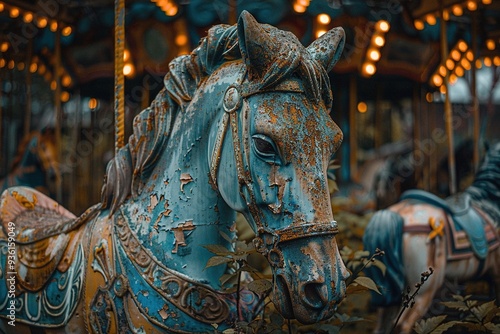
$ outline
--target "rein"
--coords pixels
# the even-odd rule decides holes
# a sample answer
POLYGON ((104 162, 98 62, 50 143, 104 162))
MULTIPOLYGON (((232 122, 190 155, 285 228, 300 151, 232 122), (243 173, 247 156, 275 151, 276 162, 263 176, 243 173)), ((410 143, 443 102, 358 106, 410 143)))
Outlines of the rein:
MULTIPOLYGON (((313 236, 339 233, 337 221, 325 223, 293 224, 286 227, 274 230, 268 228, 261 210, 257 206, 254 192, 252 186, 253 182, 250 171, 245 167, 244 160, 250 150, 248 138, 243 138, 243 146, 240 140, 240 131, 238 123, 238 114, 243 112, 246 117, 248 109, 242 101, 250 96, 261 93, 268 92, 268 90, 253 89, 251 84, 246 85, 242 83, 247 73, 245 69, 236 82, 227 88, 223 98, 223 107, 225 112, 216 139, 211 159, 210 174, 210 181, 213 188, 218 191, 217 175, 221 159, 222 147, 229 125, 231 125, 231 129, 240 194, 245 201, 257 228, 257 235, 253 241, 257 251, 267 257, 271 266, 284 267, 282 252, 278 248, 278 243, 313 236)), ((272 91, 291 92, 303 93, 299 86, 289 81, 276 86, 272 91)))

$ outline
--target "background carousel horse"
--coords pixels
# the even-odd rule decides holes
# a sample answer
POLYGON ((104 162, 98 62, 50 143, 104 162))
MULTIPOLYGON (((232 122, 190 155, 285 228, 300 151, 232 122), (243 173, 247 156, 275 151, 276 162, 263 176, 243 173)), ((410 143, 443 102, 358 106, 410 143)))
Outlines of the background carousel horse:
POLYGON ((5 329, 18 329, 21 324, 59 329, 66 332, 127 333, 145 332, 202 333, 231 328, 238 319, 252 318, 259 311, 260 299, 251 293, 224 291, 219 278, 232 269, 226 263, 203 269, 213 255, 206 246, 223 255, 233 248, 235 212, 241 211, 257 235, 254 241, 257 250, 267 257, 273 272, 272 300, 285 318, 295 318, 304 323, 313 323, 332 316, 337 302, 343 298, 348 273, 341 259, 334 236, 338 229, 331 212, 326 174, 328 163, 341 142, 342 133, 329 116, 332 100, 328 73, 339 58, 344 44, 344 31, 340 28, 332 29, 305 49, 293 34, 259 23, 247 12, 243 12, 235 26, 220 25, 213 27, 192 54, 173 59, 164 81, 165 86, 150 106, 134 119, 134 131, 127 144, 109 164, 103 192, 103 201, 77 218, 51 200, 28 188, 11 188, 2 195, 0 210, 4 230, 0 263, 12 265, 14 270, 3 268, 0 286, 0 312, 4 318, 5 329), (8 326, 14 312, 16 328, 8 326))
POLYGON ((54 132, 49 129, 45 129, 39 132, 36 131, 31 133, 22 140, 19 146, 17 154, 12 164, 11 170, 5 178, 0 180, 0 191, 3 192, 6 188, 16 186, 26 186, 34 188, 46 194, 50 194, 50 184, 56 176, 57 160, 54 132))
POLYGON ((419 281, 421 273, 432 267, 434 272, 421 288, 416 297, 414 306, 404 312, 398 324, 398 331, 410 333, 416 321, 424 315, 432 303, 433 297, 446 279, 457 279, 464 281, 487 275, 495 281, 496 301, 500 300, 500 251, 498 234, 500 218, 500 142, 490 148, 472 184, 463 193, 450 197, 445 201, 434 195, 420 190, 411 190, 403 194, 400 202, 376 213, 367 226, 363 240, 366 249, 373 253, 378 248, 385 251, 385 255, 380 259, 388 266, 385 278, 377 268, 369 268, 365 271, 381 288, 382 295, 372 295, 372 302, 379 307, 379 321, 375 332, 383 333, 390 330, 401 305, 402 289, 419 281))

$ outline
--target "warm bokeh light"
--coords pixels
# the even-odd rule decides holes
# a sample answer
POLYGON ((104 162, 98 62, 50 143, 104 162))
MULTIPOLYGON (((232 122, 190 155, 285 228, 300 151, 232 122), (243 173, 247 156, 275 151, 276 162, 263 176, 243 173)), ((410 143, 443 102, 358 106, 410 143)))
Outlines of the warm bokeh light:
POLYGON ((458 78, 457 75, 456 75, 452 73, 451 75, 450 73, 449 81, 451 85, 453 85, 457 82, 458 78))
POLYGON ((480 59, 476 59, 475 64, 476 68, 478 69, 482 68, 482 63, 480 59))
POLYGON ((448 10, 443 10, 442 14, 442 18, 446 21, 448 21, 450 17, 450 14, 448 10))
POLYGON ((321 13, 323 14, 319 14, 317 17, 318 22, 325 25, 329 24, 331 21, 331 19, 329 15, 327 14, 321 13))
POLYGON ((465 72, 464 70, 461 66, 457 66, 455 69, 455 72, 458 77, 460 77, 464 76, 465 72))
POLYGON ((466 57, 471 63, 474 59, 474 55, 472 51, 473 50, 468 50, 466 54, 466 57))
POLYGON ((2 12, 5 8, 4 4, 0 2, 0 12, 2 12))
POLYGON ((436 18, 433 14, 430 14, 426 15, 425 19, 428 24, 431 25, 431 26, 436 24, 437 22, 436 18))
POLYGON ((490 58, 489 57, 485 57, 483 60, 483 64, 487 67, 490 67, 492 64, 492 62, 490 58))
POLYGON ((418 30, 422 30, 424 29, 424 25, 423 21, 419 20, 415 20, 414 23, 414 27, 418 30))
POLYGON ((442 65, 439 68, 439 73, 443 78, 446 75, 447 71, 446 67, 442 65))
POLYGON ((17 64, 17 68, 19 71, 23 71, 25 68, 25 64, 24 62, 20 62, 17 64))
POLYGON ((364 102, 359 102, 357 106, 358 111, 361 113, 365 113, 367 110, 367 104, 364 102))
POLYGON ((30 12, 26 12, 23 17, 23 21, 26 23, 29 23, 33 21, 33 14, 30 12))
POLYGON ((98 100, 95 98, 90 98, 88 102, 88 108, 92 110, 97 108, 98 104, 98 100))
POLYGON ((50 22, 50 26, 49 27, 52 32, 56 32, 58 27, 58 25, 57 21, 54 20, 50 22))
POLYGON ((133 65, 134 64, 128 63, 124 65, 123 69, 123 73, 125 76, 129 76, 129 77, 134 75, 135 73, 135 69, 133 65))
POLYGON ((467 58, 462 58, 460 62, 461 66, 466 70, 470 70, 471 68, 471 64, 467 58))
POLYGON ((320 31, 319 29, 316 33, 316 38, 318 38, 325 34, 327 31, 322 29, 320 31))
POLYGON ((461 39, 458 43, 458 48, 461 52, 465 52, 467 50, 468 46, 466 42, 462 40, 461 39))
POLYGON ((488 5, 492 3, 492 0, 482 0, 482 3, 486 5, 488 5))
POLYGON ((67 26, 63 28, 61 32, 62 36, 69 36, 72 32, 72 28, 69 26, 67 26))
POLYGON ((486 41, 486 46, 488 50, 494 50, 496 45, 495 46, 495 41, 493 39, 489 39, 487 40, 486 41))
POLYGON ((168 16, 175 16, 178 12, 178 8, 177 6, 173 6, 171 7, 167 10, 165 11, 168 16))
POLYGON ((6 63, 5 59, 1 58, 3 59, 0 59, 0 68, 1 68, 5 67, 6 63))
POLYGON ((125 62, 129 60, 130 58, 130 51, 128 49, 124 49, 123 58, 123 59, 125 62))
POLYGON ((31 63, 31 64, 29 68, 29 72, 31 73, 35 73, 37 71, 38 67, 37 63, 35 62, 31 63))
POLYGON ((426 101, 430 103, 433 102, 433 94, 429 92, 427 93, 426 94, 426 101))
POLYGON ((37 26, 40 28, 45 28, 47 26, 48 22, 47 18, 43 17, 41 17, 37 19, 37 26))
POLYGON ((446 87, 447 86, 443 85, 439 87, 439 89, 442 94, 446 94, 446 87))
POLYGON ((467 9, 470 11, 475 11, 477 8, 477 3, 473 0, 469 0, 467 3, 467 9))
POLYGON ((443 78, 439 75, 437 74, 435 74, 432 79, 433 84, 436 86, 441 86, 443 82, 443 78))
POLYGON ((13 68, 14 70, 15 64, 14 60, 10 60, 7 65, 8 69, 12 70, 13 68))
POLYGON ((9 43, 6 41, 4 41, 0 46, 0 50, 1 52, 5 52, 7 51, 9 47, 9 43))
POLYGON ((452 12, 455 16, 459 16, 463 15, 463 10, 461 6, 462 5, 454 5, 452 8, 452 12))
POLYGON ((376 68, 374 64, 369 63, 365 63, 363 67, 363 69, 364 73, 368 75, 372 75, 376 72, 376 68))
POLYGON ((293 8, 295 12, 300 13, 304 13, 306 11, 306 7, 301 5, 297 3, 294 3, 293 8))
POLYGON ((380 36, 376 36, 373 41, 374 41, 374 44, 380 47, 381 47, 385 44, 385 40, 384 37, 380 36))
POLYGON ((388 22, 384 20, 381 20, 377 22, 376 27, 379 30, 383 32, 388 32, 390 28, 390 26, 388 22))
POLYGON ((379 50, 375 49, 369 49, 368 51, 368 55, 369 59, 370 59, 376 62, 377 61, 379 60, 381 55, 379 50))
POLYGON ((493 64, 496 66, 500 66, 500 56, 495 56, 493 60, 493 64))
POLYGON ((38 72, 41 76, 42 75, 46 72, 46 66, 44 64, 40 64, 38 68, 38 72))
POLYGON ((446 66, 450 71, 454 69, 455 64, 453 60, 451 59, 447 59, 446 62, 446 66))
POLYGON ((452 59, 455 59, 453 60, 458 61, 460 59, 461 55, 459 51, 455 49, 453 50, 452 50, 450 55, 452 59))
POLYGON ((69 100, 70 96, 69 92, 63 91, 61 94, 61 101, 63 102, 67 102, 69 100))
POLYGON ((188 39, 186 35, 181 33, 182 34, 177 35, 175 39, 175 40, 176 45, 183 46, 181 45, 186 45, 188 41, 188 39))
POLYGON ((17 18, 19 16, 20 12, 18 8, 16 7, 12 7, 9 12, 9 16, 12 18, 17 18))
POLYGON ((71 76, 67 74, 62 77, 61 82, 62 86, 67 87, 69 87, 71 85, 72 81, 71 76))
POLYGON ((50 84, 51 91, 52 90, 56 90, 57 86, 57 82, 54 80, 52 80, 50 84))

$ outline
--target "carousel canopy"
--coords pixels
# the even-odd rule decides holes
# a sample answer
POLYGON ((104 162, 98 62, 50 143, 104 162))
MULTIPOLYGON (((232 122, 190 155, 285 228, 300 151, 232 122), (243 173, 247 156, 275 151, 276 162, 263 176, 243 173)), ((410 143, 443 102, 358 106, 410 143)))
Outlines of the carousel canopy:
MULTIPOLYGON (((190 52, 213 24, 224 23, 233 24, 242 10, 250 11, 259 21, 293 31, 305 45, 333 26, 342 26, 346 30, 347 40, 343 58, 334 70, 338 74, 356 74, 367 79, 377 75, 379 84, 391 85, 396 79, 400 84, 392 86, 395 96, 407 94, 414 81, 428 85, 430 90, 438 90, 444 75, 439 80, 440 65, 447 65, 440 51, 440 27, 443 15, 446 22, 446 40, 450 57, 456 48, 459 52, 452 69, 448 70, 452 80, 456 81, 472 66, 499 65, 500 31, 500 2, 488 0, 455 1, 411 0, 380 1, 344 0, 256 0, 252 1, 232 0, 132 0, 126 2, 125 31, 125 73, 130 87, 146 85, 154 90, 167 70, 169 61, 178 55, 190 52)), ((112 99, 114 70, 114 2, 105 0, 42 0, 36 1, 11 0, 0 2, 0 68, 41 75, 47 84, 54 88, 56 34, 60 34, 61 54, 61 66, 59 70, 63 95, 77 90, 83 95, 112 99)))

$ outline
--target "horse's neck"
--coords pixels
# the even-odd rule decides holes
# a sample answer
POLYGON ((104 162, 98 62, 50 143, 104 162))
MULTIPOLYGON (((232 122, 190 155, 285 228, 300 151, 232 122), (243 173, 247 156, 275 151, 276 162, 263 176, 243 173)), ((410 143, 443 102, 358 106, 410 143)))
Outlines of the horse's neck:
POLYGON ((21 163, 8 175, 12 178, 14 178, 15 185, 20 185, 29 186, 33 188, 42 187, 46 186, 45 179, 45 175, 36 157, 30 150, 32 149, 31 146, 28 146, 26 152, 21 161, 21 163))
POLYGON ((125 213, 142 242, 149 247, 152 253, 169 268, 176 270, 200 281, 204 281, 216 287, 219 285, 219 279, 226 269, 223 265, 200 270, 205 267, 209 258, 213 256, 204 246, 218 244, 230 249, 233 245, 224 238, 223 233, 233 239, 235 235, 234 222, 236 213, 228 207, 217 192, 210 186, 208 174, 208 142, 209 130, 195 119, 198 115, 182 115, 176 123, 163 153, 140 195, 128 205, 123 206, 125 213))

